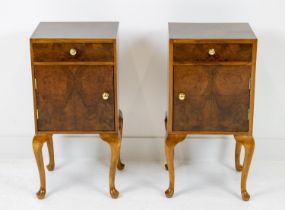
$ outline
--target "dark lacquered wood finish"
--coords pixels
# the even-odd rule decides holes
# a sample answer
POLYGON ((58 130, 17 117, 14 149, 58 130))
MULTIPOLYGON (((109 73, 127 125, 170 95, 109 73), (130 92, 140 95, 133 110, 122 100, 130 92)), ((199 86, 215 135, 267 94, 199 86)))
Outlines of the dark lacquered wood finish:
POLYGON ((38 25, 30 40, 33 85, 34 101, 35 125, 35 136, 33 140, 33 147, 39 171, 41 187, 37 194, 38 198, 43 199, 46 193, 45 178, 45 173, 43 165, 42 148, 43 144, 47 143, 51 162, 48 167, 49 171, 54 169, 54 158, 52 136, 54 134, 83 134, 88 133, 95 134, 99 134, 102 139, 110 145, 112 158, 111 156, 109 181, 110 183, 110 193, 113 198, 117 198, 119 194, 115 187, 115 177, 116 167, 123 170, 124 166, 120 160, 120 149, 123 125, 123 119, 122 114, 119 110, 117 104, 117 38, 118 22, 46 22, 38 25))
POLYGON ((165 196, 170 197, 174 194, 174 171, 173 162, 174 145, 184 140, 187 134, 230 134, 234 135, 237 143, 236 152, 236 162, 237 170, 242 172, 241 190, 243 199, 248 201, 249 195, 246 190, 246 180, 249 167, 253 152, 254 144, 254 140, 252 136, 253 124, 254 96, 255 74, 257 40, 249 25, 245 23, 169 23, 169 97, 168 112, 166 120, 166 125, 167 133, 165 145, 165 150, 167 158, 167 167, 169 171, 170 184, 165 196), (244 167, 239 164, 240 149, 243 145, 246 149, 244 167))

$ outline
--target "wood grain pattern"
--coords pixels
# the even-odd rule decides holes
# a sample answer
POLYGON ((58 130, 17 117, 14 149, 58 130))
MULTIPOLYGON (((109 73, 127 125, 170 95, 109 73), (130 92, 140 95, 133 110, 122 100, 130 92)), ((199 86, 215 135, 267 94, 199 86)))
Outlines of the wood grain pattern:
POLYGON ((252 44, 236 44, 212 43, 210 44, 174 44, 173 48, 173 56, 174 62, 178 63, 193 62, 203 62, 218 61, 222 62, 233 61, 248 62, 252 60, 252 44), (209 49, 215 49, 215 55, 209 55, 209 49))
POLYGON ((83 130, 101 131, 106 130, 110 131, 115 130, 114 119, 114 94, 113 71, 113 66, 35 66, 35 76, 37 83, 36 96, 38 112, 38 131, 69 131, 76 130, 85 131, 83 130), (102 100, 102 92, 108 92, 110 95, 108 100, 102 100))
POLYGON ((246 132, 249 128, 248 120, 249 98, 250 66, 216 66, 174 66, 174 84, 173 107, 173 131, 207 131, 246 132), (186 93, 186 99, 182 101, 178 98, 179 93, 186 93))
POLYGON ((32 43, 33 51, 33 60, 36 62, 47 62, 78 61, 78 62, 83 61, 111 62, 113 62, 114 58, 113 44, 111 43, 57 43, 32 43), (70 49, 75 49, 78 53, 74 56, 70 56, 70 49))
POLYGON ((247 201, 250 197, 246 189, 246 183, 249 169, 254 150, 253 127, 254 100, 255 84, 257 39, 250 27, 247 23, 169 23, 169 78, 168 97, 169 95, 167 118, 165 127, 167 128, 165 145, 167 162, 166 169, 171 168, 169 171, 169 188, 165 193, 167 197, 172 197, 174 192, 174 170, 173 163, 175 142, 188 134, 219 134, 234 135, 236 140, 235 161, 236 171, 242 171, 241 184, 241 189, 242 199, 247 201), (240 152, 243 145, 245 149, 245 157, 242 165, 240 162, 240 152), (211 48, 215 49, 215 53, 208 53, 211 48))
POLYGON ((124 169, 124 165, 120 159, 120 147, 122 135, 123 123, 122 112, 118 110, 117 101, 117 38, 118 22, 50 22, 46 23, 40 23, 33 34, 30 40, 30 47, 32 70, 32 77, 34 102, 35 136, 33 142, 34 153, 37 161, 40 178, 40 189, 37 194, 38 199, 43 199, 46 193, 45 172, 43 165, 42 145, 47 142, 50 159, 47 169, 54 170, 54 154, 52 136, 54 134, 98 134, 111 146, 111 160, 109 180, 110 184, 110 193, 113 198, 118 197, 118 192, 115 187, 115 177, 116 165, 119 170, 124 169), (76 50, 75 54, 70 53, 71 48, 76 50))

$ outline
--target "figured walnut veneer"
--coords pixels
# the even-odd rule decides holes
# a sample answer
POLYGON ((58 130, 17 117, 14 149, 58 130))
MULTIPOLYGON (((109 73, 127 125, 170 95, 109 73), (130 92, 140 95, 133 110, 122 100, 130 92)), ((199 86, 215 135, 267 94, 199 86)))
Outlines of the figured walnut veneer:
POLYGON ((114 22, 57 22, 51 23, 40 23, 31 38, 30 43, 31 52, 32 74, 34 101, 35 131, 35 135, 33 139, 33 147, 40 177, 40 189, 37 194, 38 199, 44 199, 46 192, 46 186, 44 165, 42 151, 43 144, 47 143, 50 158, 50 162, 46 169, 53 170, 55 166, 52 134, 99 134, 102 139, 110 145, 111 153, 109 180, 109 186, 110 194, 113 198, 117 198, 119 194, 115 187, 115 179, 116 167, 120 170, 124 169, 124 164, 120 160, 120 152, 123 124, 123 117, 117 106, 117 37, 118 23, 114 22))
POLYGON ((249 127, 248 126, 249 90, 248 88, 250 75, 250 66, 216 66, 218 65, 206 66, 201 65, 197 66, 174 66, 173 115, 173 131, 206 131, 221 132, 247 132, 249 127), (177 97, 180 92, 186 93, 186 99, 182 101, 177 97))
POLYGON ((50 62, 71 61, 94 61, 109 62, 113 62, 114 58, 114 51, 112 43, 74 43, 33 43, 32 46, 34 50, 33 58, 35 62, 50 62), (73 48, 77 50, 76 56, 70 56, 70 49, 73 48))
POLYGON ((194 62, 218 61, 245 61, 250 62, 252 59, 252 44, 219 44, 215 43, 207 44, 209 43, 203 44, 173 44, 173 61, 181 63, 194 62), (209 57, 208 50, 211 49, 215 49, 215 55, 209 57))
POLYGON ((37 79, 37 89, 36 94, 38 111, 39 115, 38 122, 38 131, 70 131, 74 130, 87 131, 106 131, 115 130, 114 90, 113 71, 113 66, 58 66, 35 66, 35 76, 37 79), (107 91, 110 95, 108 100, 102 100, 102 93, 107 91))
POLYGON ((229 134, 234 135, 236 141, 235 160, 236 171, 242 171, 241 182, 241 192, 243 200, 249 200, 250 197, 246 189, 246 183, 249 169, 254 149, 254 139, 252 135, 253 125, 254 95, 257 39, 248 24, 242 23, 169 23, 169 95, 168 112, 165 121, 166 132, 165 145, 165 153, 167 161, 166 168, 169 172, 169 188, 165 191, 166 197, 172 197, 174 193, 174 147, 185 139, 188 134, 229 134), (245 149, 245 157, 242 165, 240 162, 240 152, 243 145, 245 149))

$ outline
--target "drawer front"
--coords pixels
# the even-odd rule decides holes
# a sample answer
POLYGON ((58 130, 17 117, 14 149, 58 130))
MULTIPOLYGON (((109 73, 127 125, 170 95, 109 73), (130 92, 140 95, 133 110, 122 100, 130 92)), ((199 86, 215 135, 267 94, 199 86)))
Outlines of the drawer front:
POLYGON ((198 131, 221 132, 247 132, 249 128, 248 113, 250 98, 249 86, 251 67, 249 66, 214 66, 199 65, 195 66, 191 65, 186 65, 182 66, 174 66, 174 74, 173 107, 173 131, 198 131))
POLYGON ((218 44, 214 43, 208 44, 182 44, 174 44, 173 49, 174 62, 180 63, 195 62, 214 62, 212 61, 223 62, 231 61, 240 62, 251 62, 252 58, 252 44, 218 44))
POLYGON ((33 53, 33 61, 38 62, 48 62, 77 61, 112 62, 114 61, 114 52, 112 43, 32 43, 33 53))
POLYGON ((35 66, 34 70, 36 82, 36 103, 38 114, 37 127, 39 131, 111 131, 115 130, 115 106, 113 66, 57 66, 45 65, 43 66, 35 66))

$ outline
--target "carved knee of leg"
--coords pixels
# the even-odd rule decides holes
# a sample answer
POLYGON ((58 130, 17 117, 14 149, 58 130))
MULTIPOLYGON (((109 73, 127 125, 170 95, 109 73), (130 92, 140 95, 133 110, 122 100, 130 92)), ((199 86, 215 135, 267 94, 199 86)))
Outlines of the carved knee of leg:
POLYGON ((43 142, 36 137, 34 138, 32 143, 34 152, 38 152, 38 151, 42 150, 43 144, 43 142))

